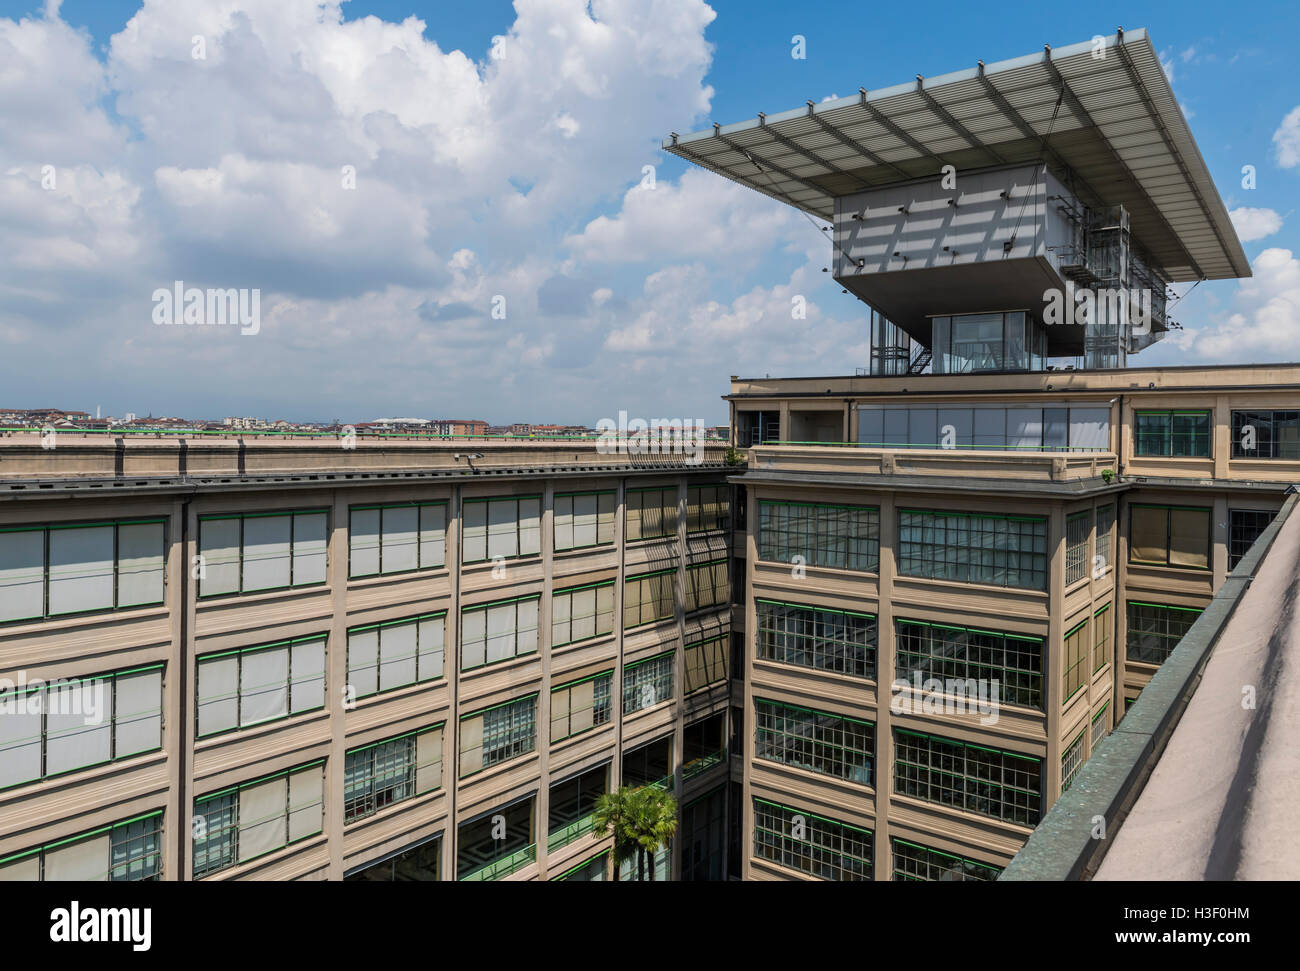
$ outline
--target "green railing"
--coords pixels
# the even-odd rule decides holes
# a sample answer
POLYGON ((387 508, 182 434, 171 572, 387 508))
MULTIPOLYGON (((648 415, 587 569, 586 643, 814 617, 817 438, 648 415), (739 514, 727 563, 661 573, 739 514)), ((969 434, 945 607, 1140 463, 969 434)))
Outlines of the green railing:
POLYGON ((686 763, 682 766, 683 782, 688 781, 726 761, 728 748, 724 747, 714 752, 709 753, 686 763))
POLYGON ((570 843, 579 837, 593 830, 595 823, 595 814, 591 813, 572 822, 552 833, 548 837, 548 850, 553 851, 570 843))
POLYGON ((537 845, 534 843, 493 861, 463 877, 459 878, 460 882, 472 882, 496 880, 516 872, 536 860, 536 853, 537 845))
POLYGON ((644 783, 643 786, 649 786, 654 787, 671 792, 674 787, 674 773, 671 772, 661 779, 644 783))

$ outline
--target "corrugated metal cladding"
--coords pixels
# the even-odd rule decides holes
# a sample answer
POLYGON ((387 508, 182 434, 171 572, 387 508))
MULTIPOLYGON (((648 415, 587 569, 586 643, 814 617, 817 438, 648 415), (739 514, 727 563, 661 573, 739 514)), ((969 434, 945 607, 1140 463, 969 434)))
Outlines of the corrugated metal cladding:
POLYGON ((1131 229, 1171 281, 1250 277, 1250 266, 1145 30, 1137 30, 999 63, 823 103, 750 121, 665 139, 664 150, 824 219, 832 219, 834 197, 874 187, 934 176, 948 163, 960 171, 1042 159, 1090 206, 1124 205, 1131 213, 1131 229))

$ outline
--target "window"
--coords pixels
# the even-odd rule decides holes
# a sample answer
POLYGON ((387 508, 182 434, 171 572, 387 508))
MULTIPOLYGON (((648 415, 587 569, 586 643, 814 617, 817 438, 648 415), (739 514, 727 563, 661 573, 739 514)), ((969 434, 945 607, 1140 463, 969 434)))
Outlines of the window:
POLYGON ((674 593, 675 569, 670 568, 649 573, 627 577, 625 581, 624 610, 624 630, 674 617, 675 609, 674 593))
POLYGON ((940 737, 895 729, 895 791, 900 794, 1026 826, 1036 825, 1041 815, 1041 761, 1035 758, 940 737))
POLYGON ((1107 734, 1108 724, 1108 715, 1109 701, 1102 706, 1102 707, 1093 717, 1091 721, 1090 748, 1094 751, 1101 739, 1107 734))
POLYGON ((441 834, 397 853, 345 873, 344 880, 350 882, 435 882, 441 880, 441 834))
POLYGON ((326 576, 327 540, 327 513, 323 510, 199 517, 199 545, 202 558, 197 592, 200 597, 283 589, 292 587, 325 583, 326 576))
POLYGON ((677 535, 678 501, 678 487, 673 486, 665 488, 630 489, 626 493, 625 528, 626 540, 632 541, 673 536, 677 535))
POLYGON ((605 763, 567 780, 551 785, 549 793, 548 850, 553 851, 570 843, 593 829, 596 800, 608 791, 609 764, 605 763))
POLYGON ((873 723, 825 712, 811 710, 756 698, 756 757, 844 779, 864 785, 871 785, 873 777, 875 728, 873 723))
POLYGON ((0 622, 155 605, 164 603, 165 567, 165 519, 0 528, 0 622))
POLYGON ((900 619, 896 622, 897 644, 896 679, 913 682, 931 679, 986 682, 1000 685, 999 703, 1043 709, 1042 678, 1042 659, 1044 640, 1036 637, 900 619))
POLYGON ((819 505, 803 503, 759 501, 759 559, 785 563, 801 562, 807 565, 868 572, 879 570, 879 511, 878 507, 819 505))
POLYGON ((726 529, 729 521, 729 486, 723 483, 687 487, 687 534, 726 529))
POLYGON ((463 608, 461 616, 461 670, 469 670, 488 664, 536 653, 537 647, 538 612, 540 594, 527 597, 463 608))
POLYGON ((307 637, 200 657, 197 664, 197 734, 201 737, 234 730, 287 716, 322 709, 325 704, 325 635, 307 637))
POLYGON ((757 656, 768 661, 835 672, 861 678, 874 678, 876 668, 877 624, 875 615, 811 606, 799 605, 756 599, 757 624, 757 656))
POLYGON ((1096 511, 1096 566, 1100 568, 1099 573, 1103 571, 1112 564, 1112 535, 1115 518, 1115 504, 1108 504, 1103 506, 1099 506, 1096 511))
POLYGON ((1130 562, 1156 564, 1182 568, 1209 569, 1211 530, 1210 508, 1202 508, 1141 504, 1130 504, 1130 562))
POLYGON ((1066 521, 1066 574, 1065 581, 1067 586, 1081 580, 1088 575, 1088 545, 1092 515, 1087 511, 1070 515, 1066 521))
POLYGON ((892 842, 893 858, 893 881, 995 881, 1002 872, 1002 868, 894 838, 892 842))
POLYGON ((1093 620, 1093 655, 1092 668, 1093 674, 1097 673, 1110 662, 1110 639, 1111 617, 1109 613, 1110 605, 1108 604, 1095 612, 1093 620))
POLYGON ((755 798, 754 802, 755 822, 754 854, 758 858, 829 881, 864 881, 873 879, 872 862, 873 834, 871 830, 853 826, 811 813, 755 798))
POLYGON ((552 602, 552 647, 560 647, 613 633, 614 600, 614 579, 593 584, 554 591, 552 602))
POLYGON ((1239 564, 1254 543, 1272 521, 1275 514, 1270 511, 1246 510, 1230 510, 1229 551, 1228 569, 1232 570, 1239 564))
POLYGON ((688 695, 707 686, 726 680, 728 672, 726 667, 729 635, 723 634, 700 642, 684 645, 684 672, 685 684, 684 693, 688 695))
POLYGON ((1300 460, 1300 411, 1232 411, 1232 458, 1240 458, 1300 460))
POLYGON ((672 749, 673 735, 669 735, 625 752, 622 761, 622 785, 639 786, 651 785, 672 790, 675 772, 672 761, 672 749))
POLYGON ((680 880, 685 881, 720 881, 725 879, 723 870, 726 841, 726 789, 722 785, 711 792, 683 805, 681 812, 681 826, 682 858, 680 880))
POLYGON ((540 554, 540 496, 468 498, 462 502, 462 564, 468 564, 504 558, 513 558, 540 554))
POLYGON ((687 573, 685 612, 690 613, 697 610, 729 603, 728 562, 725 558, 714 562, 688 566, 687 573))
POLYGON ((446 611, 348 629, 347 652, 348 683, 352 698, 361 698, 417 683, 441 679, 445 673, 445 646, 446 611))
POLYGON ((8 856, 0 859, 0 883, 12 881, 160 881, 163 873, 163 858, 161 845, 163 812, 158 810, 139 817, 8 856))
POLYGON ((1047 577, 1046 518, 913 510, 900 510, 899 570, 902 575, 1045 591, 1047 577))
POLYGON ((933 405, 909 407, 860 405, 858 409, 858 444, 868 448, 897 448, 1013 451, 1022 452, 1060 451, 1105 453, 1110 451, 1110 409, 1106 407, 1050 407, 1015 405, 991 405, 937 408, 933 405))
POLYGON ((673 694, 673 678, 674 650, 660 655, 625 665, 623 676, 623 713, 627 715, 654 706, 670 699, 673 694))
POLYGON ((533 752, 536 747, 536 725, 537 693, 525 697, 464 716, 460 720, 459 774, 462 778, 517 757, 533 752))
POLYGON ((1127 656, 1129 660, 1158 665, 1168 658, 1183 637, 1202 613, 1202 609, 1169 606, 1142 602, 1128 601, 1127 656))
POLYGON ((555 495, 553 512, 554 546, 556 551, 590 548, 596 546, 612 544, 614 540, 615 511, 617 495, 613 490, 604 492, 559 493, 555 495))
POLYGON ((163 665, 158 665, 84 678, 56 679, 33 686, 0 692, 0 790, 161 749, 162 737, 163 665))
POLYGON ((553 688, 551 692, 551 741, 556 742, 610 723, 612 714, 611 703, 612 671, 608 671, 553 688))
POLYGON ((197 798, 194 802, 194 849, 193 876, 198 877, 245 863, 321 832, 323 825, 324 759, 197 798))
POLYGON ((437 502, 351 507, 349 519, 349 577, 355 578, 402 573, 444 566, 446 562, 446 536, 447 502, 443 500, 437 502))
POLYGON ((437 790, 442 784, 443 748, 443 722, 421 730, 347 751, 344 772, 344 803, 345 823, 369 816, 386 807, 416 796, 437 790))
POLYGON ((1085 732, 1081 730, 1079 734, 1063 753, 1061 771, 1061 792, 1064 793, 1068 789, 1084 763, 1084 740, 1085 732))
POLYGON ((497 880, 521 869, 536 860, 536 846, 533 835, 535 795, 508 806, 495 809, 473 820, 460 825, 457 843, 457 879, 461 881, 478 881, 497 880))
POLYGON ((1087 633, 1087 620, 1085 619, 1065 634, 1063 648, 1063 676, 1062 691, 1063 703, 1068 702, 1078 690, 1084 686, 1085 680, 1086 663, 1088 658, 1087 633))
POLYGON ((1210 457, 1211 425, 1209 410, 1191 411, 1137 411, 1135 415, 1135 455, 1145 457, 1210 457))

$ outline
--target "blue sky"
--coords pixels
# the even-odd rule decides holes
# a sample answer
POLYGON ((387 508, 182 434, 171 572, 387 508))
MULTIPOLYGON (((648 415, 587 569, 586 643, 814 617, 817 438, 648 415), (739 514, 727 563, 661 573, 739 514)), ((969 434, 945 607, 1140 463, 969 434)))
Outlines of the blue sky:
POLYGON ((338 17, 308 0, 66 0, 60 5, 0 0, 0 199, 0 247, 20 256, 0 272, 0 405, 138 412, 361 420, 385 414, 590 423, 624 409, 635 415, 723 420, 728 374, 842 374, 867 361, 861 307, 818 272, 829 256, 824 238, 797 212, 689 168, 656 149, 661 136, 869 89, 1081 41, 1119 26, 1148 28, 1227 208, 1236 210, 1255 279, 1204 283, 1174 311, 1187 331, 1141 354, 1139 364, 1300 359, 1300 213, 1300 87, 1292 81, 1298 15, 1293 4, 1050 5, 892 4, 746 2, 525 0, 349 0, 338 17), (260 288, 263 325, 258 334, 154 326, 152 293, 180 278, 195 286, 260 288), (795 327, 787 314, 791 294, 806 294, 813 312, 795 327), (636 194, 645 164, 655 167, 656 193, 636 194), (55 191, 38 191, 45 165, 61 176, 55 191), (356 169, 356 190, 339 193, 342 166, 356 169), (806 37, 807 59, 790 58, 794 34, 806 37), (1241 169, 1256 166, 1257 188, 1241 188, 1241 169), (422 34, 396 26, 412 15, 426 23, 422 34), (190 55, 196 34, 208 45, 201 62, 190 55))

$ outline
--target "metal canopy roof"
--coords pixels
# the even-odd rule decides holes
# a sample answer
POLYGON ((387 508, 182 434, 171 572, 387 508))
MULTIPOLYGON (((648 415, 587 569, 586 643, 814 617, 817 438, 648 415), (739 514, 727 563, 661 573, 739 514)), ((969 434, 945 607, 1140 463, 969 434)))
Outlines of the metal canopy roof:
POLYGON ((1120 31, 1098 47, 1088 42, 932 78, 826 102, 749 121, 665 139, 664 150, 826 220, 833 218, 834 197, 919 178, 933 178, 946 163, 961 171, 1042 158, 1086 203, 1095 207, 1122 205, 1131 213, 1131 231, 1171 281, 1249 277, 1251 268, 1145 30, 1120 31))

